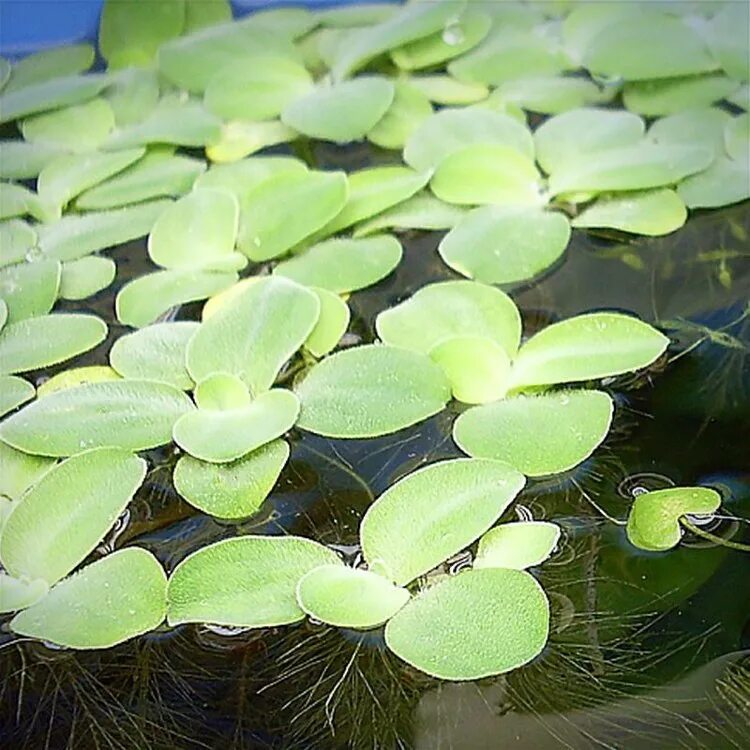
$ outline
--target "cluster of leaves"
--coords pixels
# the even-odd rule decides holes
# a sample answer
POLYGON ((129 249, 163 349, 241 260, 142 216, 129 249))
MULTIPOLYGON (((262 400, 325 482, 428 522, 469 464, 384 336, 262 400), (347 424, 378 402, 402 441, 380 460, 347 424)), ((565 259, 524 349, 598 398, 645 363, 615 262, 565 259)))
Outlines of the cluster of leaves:
MULTIPOLYGON (((10 64, 0 58, 0 123, 15 123, 21 137, 0 140, 0 416, 9 415, 0 425, 0 611, 19 611, 10 625, 15 632, 78 648, 106 647, 170 621, 261 627, 311 618, 342 627, 367 628, 386 624, 386 643, 404 660, 433 675, 458 680, 505 671, 533 659, 547 640, 548 603, 527 567, 541 563, 556 543, 557 528, 537 522, 494 525, 528 478, 568 471, 587 458, 606 437, 613 415, 613 398, 587 384, 648 366, 664 353, 669 339, 633 316, 601 311, 560 321, 523 342, 520 313, 509 296, 492 285, 530 280, 563 256, 573 226, 662 235, 683 225, 689 208, 720 206, 749 198, 747 103, 746 7, 731 3, 689 12, 625 3, 567 5, 417 1, 316 11, 284 7, 232 21, 228 2, 172 0, 147 13, 136 2, 107 1, 97 41, 107 71, 90 73, 96 51, 87 43, 47 50, 10 64), (223 519, 243 519, 256 512, 272 489, 291 452, 283 437, 292 427, 335 438, 367 438, 395 432, 440 412, 452 398, 471 406, 454 423, 454 440, 471 458, 429 466, 395 484, 369 510, 360 530, 366 569, 349 569, 333 552, 307 539, 240 537, 197 551, 167 577, 148 551, 128 547, 75 571, 100 543, 143 481, 146 463, 136 453, 174 442, 183 452, 172 475, 176 490, 194 507, 223 519), (398 231, 448 229, 437 250, 447 265, 470 280, 430 284, 376 318, 378 342, 336 351, 349 325, 348 295, 383 280, 402 260, 398 231), (21 375, 65 362, 103 343, 109 331, 103 319, 87 313, 53 311, 58 300, 84 300, 113 284, 118 268, 101 251, 146 235, 154 271, 124 284, 114 301, 117 320, 137 330, 116 339, 107 365, 65 369, 37 388, 21 375), (265 148, 308 139, 344 144, 363 139, 403 157, 403 162, 346 173, 316 170, 294 157, 267 154, 265 148), (481 537, 473 569, 451 577, 424 576, 481 537), (207 298, 201 322, 172 320, 175 307, 207 298), (550 116, 532 133, 525 112, 550 116)), ((698 488, 695 494, 636 499, 627 534, 643 549, 667 549, 679 539, 678 517, 715 511, 719 500, 698 488)))

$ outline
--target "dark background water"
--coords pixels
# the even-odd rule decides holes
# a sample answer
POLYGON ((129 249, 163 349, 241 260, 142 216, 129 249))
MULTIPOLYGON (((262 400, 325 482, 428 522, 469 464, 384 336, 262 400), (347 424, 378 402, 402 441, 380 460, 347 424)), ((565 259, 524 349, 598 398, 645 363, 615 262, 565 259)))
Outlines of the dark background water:
MULTIPOLYGON (((161 630, 104 652, 60 651, 0 633, 0 746, 5 750, 108 748, 114 750, 413 748, 417 750, 591 748, 641 749, 750 748, 750 556, 687 537, 677 550, 658 554, 639 552, 626 542, 621 524, 636 489, 700 483, 720 490, 724 504, 714 534, 750 542, 750 462, 750 208, 747 203, 719 211, 695 213, 683 229, 665 238, 649 239, 575 232, 563 262, 535 282, 509 289, 522 311, 525 336, 555 320, 599 308, 627 310, 665 329, 674 339, 667 358, 648 372, 608 383, 618 405, 612 431, 593 457, 567 475, 530 483, 515 506, 560 523, 565 533, 557 554, 537 572, 553 604, 552 636, 548 647, 534 663, 507 675, 471 683, 441 683, 407 667, 385 649, 379 633, 359 635, 309 623, 260 631, 222 632, 195 626, 161 630)), ((172 448, 151 452, 148 480, 120 524, 96 555, 132 543, 152 549, 169 571, 189 553, 220 538, 243 533, 291 533, 310 536, 355 556, 358 524, 370 502, 397 479, 429 461, 460 455, 449 434, 460 407, 454 404, 439 416, 394 435, 367 441, 330 440, 294 431, 291 460, 258 516, 238 525, 216 522, 182 502, 171 487, 172 448)), ((351 296, 352 320, 347 345, 374 340, 375 315, 431 281, 456 278, 435 253, 441 233, 402 234, 406 257, 396 271, 380 284, 351 296)), ((112 249, 119 271, 115 286, 82 304, 111 323, 109 341, 74 364, 104 363, 111 341, 124 331, 113 318, 113 295, 124 282, 151 269, 143 241, 112 249)), ((306 154, 321 168, 357 168, 373 162, 368 148, 319 146, 306 154)), ((180 309, 180 318, 198 318, 200 304, 180 309)))

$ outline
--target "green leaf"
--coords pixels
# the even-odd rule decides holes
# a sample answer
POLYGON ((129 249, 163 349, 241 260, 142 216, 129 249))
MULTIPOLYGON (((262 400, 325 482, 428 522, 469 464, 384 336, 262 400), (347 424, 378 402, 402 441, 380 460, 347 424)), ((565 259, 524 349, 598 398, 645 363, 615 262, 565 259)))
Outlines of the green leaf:
POLYGON ((502 524, 490 530, 480 540, 477 554, 473 564, 474 569, 489 568, 506 568, 520 570, 539 565, 551 555, 559 541, 561 530, 556 524, 542 521, 528 521, 502 524))
POLYGON ((386 644, 398 656, 409 664, 430 675, 445 680, 472 680, 511 671, 529 662, 541 652, 547 641, 549 629, 549 603, 541 587, 531 575, 525 572, 506 569, 485 569, 464 571, 424 590, 390 620, 385 631, 386 644))
POLYGON ((721 505, 721 496, 714 490, 703 487, 672 487, 667 489, 646 492, 635 497, 627 522, 627 536, 631 543, 642 549, 650 551, 665 551, 674 547, 679 543, 682 533, 679 521, 684 515, 712 515, 721 505))
POLYGON ((681 182, 677 187, 677 193, 689 208, 716 208, 746 200, 750 197, 750 166, 747 162, 737 161, 718 156, 715 161, 705 170, 697 174, 692 175, 681 182))
POLYGON ((232 193, 218 189, 202 188, 192 191, 169 206, 156 221, 148 238, 148 253, 154 263, 168 269, 183 270, 237 270, 245 265, 246 259, 234 251, 239 221, 239 204, 232 193))
POLYGON ((487 337, 468 335, 444 339, 428 352, 431 359, 439 365, 450 382, 454 399, 464 403, 475 404, 493 401, 504 396, 511 365, 507 352, 496 341, 487 337))
POLYGON ((445 203, 428 192, 420 192, 411 198, 395 206, 356 226, 353 233, 354 238, 364 237, 384 229, 393 229, 398 232, 413 229, 431 230, 450 229, 467 213, 464 208, 445 203))
POLYGON ((15 576, 31 579, 41 578, 51 585, 67 575, 93 551, 124 510, 144 480, 147 467, 146 461, 125 451, 113 448, 101 448, 78 454, 60 463, 44 475, 24 496, 22 502, 16 504, 5 522, 0 540, 0 558, 6 570, 15 576))
POLYGON ((206 147, 206 155, 211 161, 219 163, 229 163, 242 159, 250 155, 276 145, 293 141, 297 139, 298 133, 285 125, 279 120, 257 122, 233 121, 224 124, 217 139, 212 140, 206 147))
POLYGON ((570 238, 570 224, 563 214, 532 208, 505 207, 492 205, 476 209, 468 213, 441 241, 438 250, 445 263, 462 275, 490 284, 509 284, 533 278, 552 265, 562 257, 570 238))
POLYGON ((321 230, 321 234, 332 235, 358 222, 376 215, 386 209, 403 202, 423 188, 429 180, 429 173, 420 174, 406 167, 397 166, 367 168, 347 174, 349 190, 348 200, 341 211, 327 224, 321 230))
POLYGON ((515 388, 592 380, 634 371, 648 366, 664 353, 670 340, 654 328, 634 317, 618 313, 596 312, 581 315, 556 323, 540 331, 522 346, 514 363, 511 375, 511 387, 515 388))
POLYGON ((380 235, 364 239, 338 238, 324 241, 313 246, 301 253, 279 263, 274 269, 274 275, 286 277, 306 286, 319 287, 338 294, 347 293, 373 285, 391 273, 401 261, 403 251, 399 240, 389 235, 380 235))
POLYGON ((383 117, 393 102, 395 91, 393 83, 384 77, 364 76, 353 80, 316 88, 309 93, 294 100, 283 109, 281 117, 283 123, 308 137, 343 143, 362 139, 383 117))
POLYGON ((258 395, 248 406, 223 410, 202 408, 185 414, 174 423, 173 434, 174 441, 184 450, 195 458, 212 463, 228 463, 246 455, 281 436, 293 426, 299 413, 299 401, 293 392, 283 389, 273 389, 258 395))
POLYGON ((149 551, 135 547, 117 551, 86 567, 80 572, 56 585, 46 596, 34 605, 16 615, 9 625, 15 633, 77 649, 107 648, 156 628, 165 618, 165 599, 166 577, 160 564, 149 551))
POLYGON ((15 448, 37 455, 62 457, 69 456, 89 448, 110 447, 133 451, 146 450, 171 442, 172 428, 178 418, 194 408, 191 401, 184 393, 166 384, 151 381, 117 380, 90 383, 54 392, 34 402, 4 421, 0 427, 0 438, 15 448), (75 421, 70 419, 71 412, 76 415, 75 421))
POLYGON ((376 320, 377 334, 384 343, 428 354, 438 343, 456 336, 480 336, 492 339, 502 346, 510 357, 514 356, 519 344, 521 335, 521 322, 519 312, 512 300, 503 292, 490 286, 471 281, 449 281, 427 285, 403 302, 379 314, 376 320))
POLYGON ((701 171, 710 165, 713 159, 713 150, 699 147, 675 145, 661 145, 644 140, 639 143, 596 152, 595 157, 582 162, 567 165, 551 174, 549 183, 550 193, 554 195, 571 192, 592 191, 598 192, 626 190, 637 190, 671 185, 691 174, 701 171))
POLYGON ((733 78, 742 81, 749 81, 750 73, 748 69, 748 61, 750 54, 750 43, 744 31, 750 23, 750 11, 745 3, 728 3, 718 9, 710 21, 709 34, 709 45, 713 54, 727 73, 733 78))
POLYGON ((442 30, 393 50, 390 56, 399 68, 409 71, 432 67, 457 57, 477 46, 488 34, 492 25, 492 17, 481 10, 469 7, 462 14, 447 22, 442 30))
POLYGON ((388 2, 371 2, 369 3, 358 3, 354 5, 349 5, 325 7, 315 12, 316 19, 324 28, 351 28, 370 26, 386 20, 398 11, 398 7, 388 2))
POLYGON ((172 307, 207 298, 229 287, 238 280, 235 272, 216 272, 201 270, 189 271, 162 271, 138 277, 124 286, 117 295, 115 303, 117 318, 121 323, 139 328, 151 324, 172 307))
POLYGON ((54 260, 39 259, 32 262, 17 263, 0 269, 0 296, 8 307, 8 322, 12 323, 27 318, 46 315, 52 309, 57 298, 61 275, 60 263, 54 260))
POLYGON ((313 367, 295 389, 302 405, 298 426, 313 433, 331 437, 362 438, 388 434, 421 421, 441 411, 450 398, 450 386, 441 370, 425 355, 389 346, 367 345, 341 351, 326 358, 313 367))
POLYGON ((148 234, 157 218, 171 202, 167 200, 159 200, 109 211, 95 212, 82 215, 70 214, 53 223, 37 226, 39 238, 38 245, 45 256, 63 261, 75 260, 91 253, 125 243, 148 234))
POLYGON ((7 325, 0 334, 0 374, 11 374, 35 370, 65 361, 94 347, 103 341, 107 334, 107 325, 97 316, 72 313, 58 313, 29 318, 7 325))
POLYGON ((613 402, 605 392, 581 390, 550 393, 533 396, 518 396, 472 408, 460 415, 454 424, 453 437, 461 450, 473 457, 500 460, 533 477, 558 473, 571 469, 590 456, 607 435, 613 414, 613 402))
POLYGON ((210 623, 240 627, 269 627, 292 623, 304 619, 305 614, 296 601, 296 584, 307 572, 322 565, 339 563, 339 559, 334 552, 313 541, 293 536, 283 537, 246 536, 221 541, 203 548, 185 558, 173 571, 168 583, 168 622, 173 626, 188 622, 210 623))
POLYGON ((57 148, 37 143, 28 143, 23 140, 0 140, 0 178, 13 180, 36 178, 43 168, 50 162, 60 155, 61 151, 57 148))
POLYGON ((133 333, 120 337, 113 345, 109 355, 109 360, 113 368, 124 378, 151 380, 166 383, 182 390, 190 390, 194 385, 185 365, 187 343, 199 327, 198 323, 185 321, 150 324, 133 333))
POLYGON ((70 76, 87 71, 94 61, 95 54, 94 49, 90 44, 82 43, 41 50, 35 53, 28 55, 14 63, 11 76, 5 88, 6 93, 24 88, 31 85, 43 83, 57 79, 62 76, 70 76))
POLYGON ((17 408, 17 407, 34 398, 36 392, 34 386, 30 383, 23 379, 15 376, 0 376, 0 417, 1 417, 17 408))
POLYGON ((68 300, 82 300, 92 296, 106 288, 114 281, 116 274, 116 264, 111 259, 97 256, 89 256, 63 263, 59 293, 60 298, 68 300))
POLYGON ((470 145, 483 146, 493 144, 502 145, 516 150, 532 160, 534 153, 534 147, 531 133, 524 125, 508 115, 482 109, 447 109, 439 112, 424 121, 420 127, 415 130, 407 141, 404 151, 404 160, 417 171, 424 172, 437 168, 446 158, 470 145))
POLYGON ((4 300, 0 297, 0 332, 7 322, 8 316, 8 309, 7 305, 4 300))
POLYGON ((22 220, 14 219, 0 222, 0 246, 3 252, 0 258, 0 268, 23 261, 32 249, 36 247, 37 241, 37 234, 34 228, 22 220))
POLYGON ((250 405, 253 401, 246 385, 236 376, 223 372, 216 372, 201 380, 194 389, 194 399, 199 409, 208 410, 217 410, 222 411, 243 408, 250 405))
POLYGON ((4 219, 31 215, 40 220, 47 220, 46 209, 34 192, 22 185, 2 182, 0 186, 0 219, 4 219))
POLYGON ((732 118, 725 123, 723 135, 725 149, 730 158, 736 161, 750 161, 750 114, 746 113, 732 118))
POLYGON ((185 23, 185 0, 151 0, 145 13, 143 6, 130 0, 105 0, 100 20, 98 40, 100 52, 111 68, 121 68, 131 66, 149 66, 153 61, 160 46, 165 42, 181 34, 185 23))
POLYGON ((363 554, 371 570, 380 573, 399 585, 405 585, 428 572, 472 543, 490 528, 504 512, 524 486, 525 480, 522 474, 504 463, 480 459, 455 459, 431 464, 408 475, 394 484, 371 505, 361 522, 360 533, 363 554))
POLYGON ((350 310, 346 302, 338 295, 325 289, 314 287, 312 289, 318 297, 320 304, 320 313, 317 323, 305 341, 304 348, 314 356, 320 359, 335 348, 348 328, 351 315, 350 310))
POLYGON ((308 93, 313 87, 313 79, 301 64, 287 57, 270 55, 254 57, 239 66, 235 61, 218 71, 210 80, 204 94, 204 100, 207 110, 226 120, 236 119, 240 120, 259 121, 277 118, 288 104, 308 93))
POLYGON ((232 8, 229 0, 185 0, 185 24, 184 33, 188 34, 205 27, 232 20, 232 8))
POLYGON ((24 609, 35 603, 47 594, 49 587, 47 583, 39 579, 30 581, 15 578, 0 572, 0 613, 11 612, 24 609))
POLYGON ((576 169, 580 166, 589 162, 591 154, 601 152, 605 155, 608 150, 637 144, 642 140, 645 128, 643 120, 636 115, 624 111, 587 108, 582 108, 569 111, 555 116, 547 120, 536 129, 533 136, 538 162, 547 173, 576 169))
POLYGON ((552 115, 593 104, 609 102, 617 93, 615 88, 603 89, 592 81, 580 77, 546 76, 507 81, 501 84, 494 94, 504 102, 512 102, 528 111, 552 115))
POLYGON ((583 57, 584 64, 592 73, 601 76, 624 79, 628 81, 673 77, 700 73, 716 69, 717 65, 698 33, 688 26, 682 19, 657 13, 648 13, 645 17, 633 16, 620 19, 605 26, 590 40, 583 57))
POLYGON ((195 188, 215 188, 227 190, 233 193, 242 205, 249 194, 267 180, 280 174, 295 173, 304 173, 308 171, 307 164, 295 158, 286 156, 254 156, 227 164, 214 164, 196 180, 195 188))
POLYGON ((601 197, 572 220, 572 226, 578 228, 591 228, 606 227, 641 235, 658 236, 670 233, 680 228, 687 220, 687 211, 683 202, 675 191, 667 189, 619 194, 609 197, 601 197))
POLYGON ((173 476, 174 488, 190 504, 202 511, 216 517, 230 519, 248 518, 258 511, 266 498, 272 490, 289 456, 290 448, 284 440, 275 440, 233 462, 221 464, 206 463, 187 455, 181 457, 176 464, 173 476))
POLYGON ((88 383, 111 381, 116 381, 121 379, 119 374, 108 366, 96 365, 76 367, 58 372, 50 378, 39 385, 37 391, 37 399, 55 392, 88 383))
POLYGON ((674 114, 690 108, 709 106, 735 91, 738 87, 738 83, 720 74, 703 75, 632 82, 625 86, 623 94, 624 105, 629 110, 647 116, 674 114))
POLYGON ((428 98, 430 102, 442 105, 467 105, 486 100, 489 94, 489 89, 485 84, 459 81, 447 75, 424 75, 409 77, 410 84, 428 98))
POLYGON ((76 201, 76 206, 81 209, 94 210, 113 208, 166 196, 178 197, 188 192, 206 168, 204 161, 182 156, 175 156, 156 150, 145 154, 143 158, 117 175, 83 193, 76 201))
POLYGON ((153 111, 159 102, 160 88, 159 81, 155 70, 151 69, 130 67, 118 71, 111 76, 111 83, 103 93, 114 113, 116 124, 121 127, 127 126, 141 122, 153 111))
POLYGON ((314 292, 282 277, 271 277, 258 280, 230 301, 204 322, 188 344, 186 361, 188 370, 195 381, 199 382, 214 372, 228 372, 243 380, 253 395, 257 396, 271 387, 285 363, 302 345, 312 331, 319 316, 320 304, 314 292))
POLYGON ((20 500, 24 493, 40 479, 55 463, 54 459, 26 454, 13 448, 4 442, 0 440, 0 494, 15 500, 20 500))
POLYGON ((321 622, 344 628, 369 629, 382 625, 394 615, 409 601, 410 595, 407 589, 395 586, 383 577, 365 570, 356 569, 336 564, 330 564, 315 568, 302 577, 297 586, 297 599, 300 607, 311 617, 321 622))
POLYGON ((430 188, 437 197, 444 201, 463 205, 492 204, 519 206, 542 206, 546 201, 541 188, 540 175, 531 159, 514 148, 497 144, 477 144, 455 151, 441 161, 430 182, 430 188))
POLYGON ((420 89, 413 85, 411 80, 395 80, 395 93, 392 103, 384 115, 367 134, 367 139, 372 143, 382 148, 391 149, 402 149, 410 136, 422 122, 432 114, 433 110, 428 98, 420 89))
POLYGON ((717 156, 724 153, 724 128, 732 119, 730 114, 724 110, 711 107, 690 109, 658 119, 650 126, 648 133, 648 139, 658 144, 698 146, 711 149, 717 156))
POLYGON ((240 229, 238 239, 238 248, 252 260, 258 262, 278 257, 325 226, 343 209, 348 197, 348 187, 346 175, 342 172, 296 172, 280 174, 262 183, 241 201, 240 229), (290 215, 294 217, 294 221, 289 220, 290 215))
POLYGON ((8 60, 3 57, 0 57, 0 90, 2 90, 6 85, 11 74, 11 64, 8 60))
POLYGON ((37 188, 40 199, 58 211, 65 207, 76 196, 118 173, 141 158, 145 152, 141 147, 112 153, 93 152, 84 154, 66 155, 58 157, 47 165, 40 174, 37 183, 37 188))

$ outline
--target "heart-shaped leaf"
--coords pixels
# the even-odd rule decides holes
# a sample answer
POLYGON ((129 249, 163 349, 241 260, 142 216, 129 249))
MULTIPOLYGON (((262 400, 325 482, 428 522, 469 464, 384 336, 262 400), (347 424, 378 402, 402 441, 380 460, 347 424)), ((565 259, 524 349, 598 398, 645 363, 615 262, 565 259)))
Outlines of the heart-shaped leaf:
POLYGON ((560 527, 553 523, 538 521, 526 521, 502 524, 490 530, 480 539, 477 553, 473 565, 474 569, 487 568, 507 568, 521 570, 541 564, 552 554, 560 538, 560 527))

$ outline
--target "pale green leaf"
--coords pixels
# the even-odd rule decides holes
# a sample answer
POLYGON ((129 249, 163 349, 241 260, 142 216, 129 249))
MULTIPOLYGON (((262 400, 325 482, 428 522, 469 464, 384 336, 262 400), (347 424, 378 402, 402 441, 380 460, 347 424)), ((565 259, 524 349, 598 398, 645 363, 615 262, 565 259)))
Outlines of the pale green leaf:
POLYGON ((232 8, 229 0, 185 0, 185 27, 183 33, 188 34, 205 27, 232 20, 232 8))
POLYGON ((716 208, 746 200, 750 197, 750 164, 719 156, 706 170, 690 176, 678 184, 677 193, 689 208, 716 208))
POLYGON ((389 621, 385 632, 386 644, 398 656, 412 666, 437 678, 447 680, 472 680, 511 671, 531 661, 541 652, 547 641, 549 629, 549 603, 541 587, 528 572, 505 569, 485 569, 464 571, 424 590, 389 621))
POLYGON ((13 180, 36 178, 46 165, 60 155, 61 151, 57 148, 37 143, 29 143, 19 140, 0 140, 0 178, 13 180))
POLYGON ((427 96, 409 80, 395 80, 395 93, 392 103, 384 115, 367 134, 367 139, 372 143, 382 148, 391 149, 402 149, 410 136, 423 121, 433 113, 433 109, 427 96))
POLYGON ((231 374, 223 372, 216 372, 201 380, 194 389, 194 399, 198 407, 205 410, 230 410, 248 407, 253 401, 252 397, 243 381, 231 374))
POLYGON ((470 409, 459 416, 454 424, 453 435, 458 446, 467 454, 476 457, 503 461, 529 476, 543 476, 568 470, 585 460, 606 437, 613 415, 613 402, 605 392, 582 390, 557 392, 532 396, 518 396, 470 409))
POLYGON ((58 391, 88 383, 111 381, 121 379, 119 374, 110 367, 101 365, 92 365, 72 368, 60 371, 39 385, 37 391, 38 399, 58 391))
POLYGON ((70 76, 87 71, 94 61, 95 55, 94 49, 90 44, 82 43, 41 50, 26 56, 14 63, 11 76, 5 88, 6 93, 32 85, 43 83, 64 76, 70 76))
POLYGON ((114 113, 116 124, 120 127, 128 126, 143 121, 155 108, 159 102, 160 88, 159 80, 155 70, 150 68, 138 68, 133 67, 123 69, 111 75, 111 83, 103 93, 114 113))
POLYGON ((393 229, 397 231, 404 231, 412 229, 433 230, 450 229, 467 213, 464 208, 443 202, 430 193, 424 191, 397 205, 356 226, 353 233, 354 238, 364 237, 386 229, 393 229))
POLYGON ((553 115, 589 105, 608 102, 618 93, 616 88, 602 89, 592 81, 577 77, 550 76, 523 79, 503 82, 492 94, 507 102, 513 102, 528 111, 553 115))
POLYGON ((45 315, 51 311, 57 298, 61 280, 60 262, 53 260, 39 259, 32 262, 22 262, 0 268, 0 296, 7 305, 7 322, 12 323, 27 318, 45 315))
POLYGON ((390 274, 399 263, 402 256, 402 247, 397 239, 389 235, 380 235, 363 239, 338 238, 325 241, 312 246, 303 252, 279 263, 274 270, 274 275, 284 276, 307 286, 319 287, 341 295, 373 285, 390 274))
POLYGON ((37 234, 34 228, 22 220, 18 219, 13 219, 0 222, 0 247, 2 251, 0 258, 0 268, 23 261, 29 253, 37 245, 37 234))
POLYGON ((116 274, 116 264, 111 259, 98 256, 89 256, 63 263, 59 293, 60 298, 68 300, 81 300, 89 298, 110 285, 114 281, 116 274))
POLYGON ((592 380, 634 371, 648 366, 663 354, 669 343, 669 339, 650 325, 632 316, 616 313, 596 312, 581 315, 553 324, 535 335, 520 348, 511 375, 511 386, 515 388, 592 380))
POLYGON ((46 457, 31 455, 17 450, 4 442, 0 440, 0 494, 15 500, 20 500, 24 493, 42 477, 55 463, 54 459, 46 457))
POLYGON ((732 77, 742 81, 750 81, 750 67, 748 63, 750 56, 750 42, 745 32, 750 25, 750 7, 745 3, 724 3, 713 16, 710 23, 709 44, 711 50, 726 72, 732 77))
POLYGON ((285 125, 279 120, 257 122, 233 121, 224 124, 217 139, 212 140, 206 147, 206 156, 215 163, 232 163, 269 147, 297 140, 298 133, 285 125))
POLYGON ((468 281, 449 281, 427 285, 403 302, 379 314, 376 320, 376 330, 381 340, 388 344, 428 354, 438 343, 456 336, 479 336, 491 338, 501 345, 510 357, 514 356, 518 348, 521 336, 521 322, 519 312, 512 300, 502 291, 484 284, 468 281))
POLYGON ((686 109, 707 106, 724 98, 738 88, 738 83, 720 74, 701 75, 626 83, 623 94, 624 105, 629 110, 647 116, 674 114, 686 109))
POLYGON ((125 451, 113 448, 100 448, 75 455, 60 463, 44 475, 24 496, 22 501, 16 504, 5 522, 0 540, 0 558, 5 569, 15 576, 31 579, 41 578, 51 585, 66 576, 93 551, 124 510, 144 480, 147 468, 146 461, 125 451))
POLYGON ((521 570, 539 565, 552 554, 560 538, 561 530, 556 524, 542 521, 526 521, 502 524, 490 530, 480 539, 477 554, 473 563, 474 569, 489 568, 507 568, 521 570))
POLYGON ((25 139, 30 142, 39 143, 65 151, 84 152, 95 150, 104 142, 115 124, 113 111, 105 99, 99 97, 82 104, 72 106, 33 116, 24 120, 21 124, 21 130, 25 139))
POLYGON ((0 187, 0 219, 5 219, 30 215, 42 221, 49 220, 48 210, 42 203, 36 193, 19 184, 1 182, 0 187))
POLYGON ((163 382, 183 390, 191 389, 193 385, 185 364, 185 354, 188 342, 199 327, 198 323, 186 321, 151 324, 133 333, 122 336, 115 342, 109 354, 109 359, 112 366, 124 378, 151 380, 163 382))
POLYGON ((509 284, 533 278, 552 265, 562 257, 570 238, 570 224, 564 214, 533 208, 504 207, 492 205, 473 210, 460 220, 440 243, 438 250, 442 258, 451 268, 465 276, 490 284, 509 284))
POLYGON ((407 589, 395 586, 382 576, 367 571, 340 565, 328 564, 311 570, 299 582, 297 588, 297 599, 300 607, 311 617, 321 622, 344 628, 369 629, 379 626, 388 620, 409 601, 410 595, 407 589))
POLYGON ((421 421, 441 411, 450 399, 450 385, 438 366, 425 355, 390 346, 368 345, 340 351, 326 358, 313 367, 295 389, 302 405, 298 426, 310 432, 331 437, 362 438, 388 434, 421 421))
POLYGON ((6 85, 11 74, 11 64, 8 60, 3 57, 0 57, 0 90, 2 90, 6 85))
POLYGON ((38 579, 31 581, 16 578, 0 572, 0 614, 24 609, 34 604, 47 594, 49 587, 45 581, 38 579))
POLYGON ((672 487, 667 489, 646 492, 635 497, 629 515, 627 525, 627 536, 631 543, 640 548, 651 551, 665 551, 674 547, 679 543, 682 533, 679 521, 684 515, 712 515, 721 505, 721 496, 715 490, 703 487, 672 487))
POLYGON ((205 172, 199 176, 195 183, 195 188, 215 188, 227 190, 233 193, 242 205, 246 196, 268 179, 281 174, 292 173, 303 173, 308 171, 307 164, 295 158, 287 156, 253 156, 227 164, 214 164, 205 172))
POLYGON ((486 100, 489 94, 489 89, 485 84, 459 81, 447 75, 422 75, 409 77, 409 83, 427 97, 430 102, 441 105, 467 105, 486 100))
POLYGON ((750 114, 746 113, 732 118, 725 124, 723 135, 725 149, 730 158, 739 162, 750 163, 750 114))
POLYGON ((11 629, 18 634, 77 649, 107 648, 156 628, 164 619, 166 611, 166 577, 160 564, 150 552, 133 546, 117 551, 86 567, 80 572, 56 585, 45 597, 31 607, 17 614, 10 624, 11 629))
POLYGON ((492 526, 508 507, 525 484, 524 476, 508 465, 495 461, 479 459, 455 459, 431 464, 408 475, 394 484, 371 505, 361 522, 360 533, 363 554, 371 569, 382 574, 399 585, 405 585, 434 568, 472 543, 492 526))
POLYGON ((173 475, 174 488, 190 504, 202 511, 216 517, 230 519, 240 519, 249 517, 256 513, 272 490, 289 456, 290 448, 284 440, 275 440, 233 462, 221 464, 206 463, 185 454, 178 460, 173 475))
POLYGON ((187 622, 209 623, 240 627, 267 627, 292 623, 304 619, 305 614, 296 601, 296 584, 310 570, 325 564, 336 564, 340 560, 333 551, 311 540, 291 536, 283 537, 246 536, 221 541, 203 548, 185 558, 171 574, 168 586, 168 621, 172 626, 187 622))
POLYGON ((351 315, 348 305, 339 295, 325 289, 317 287, 311 288, 318 297, 320 304, 320 313, 317 323, 305 341, 304 345, 305 349, 318 358, 323 357, 335 348, 348 328, 351 315))
POLYGON ((314 328, 320 312, 320 305, 316 293, 290 280, 275 276, 259 280, 249 286, 204 322, 188 344, 187 351, 187 368, 194 380, 198 382, 214 372, 228 372, 243 380, 253 395, 257 396, 270 388, 284 365, 302 345, 314 328))
POLYGON ((33 385, 27 381, 19 377, 13 376, 0 376, 0 417, 14 410, 19 406, 35 397, 35 389, 33 385))
POLYGON ((732 119, 730 114, 724 110, 711 107, 690 109, 658 119, 650 127, 647 135, 649 140, 662 145, 666 144, 691 145, 712 149, 715 154, 723 154, 724 148, 724 128, 732 119))
POLYGON ((369 3, 360 3, 349 5, 338 5, 322 8, 316 11, 315 15, 319 23, 325 28, 345 28, 370 26, 386 20, 398 11, 398 7, 389 2, 371 2, 369 3))
POLYGON ((121 323, 139 328, 151 324, 171 308, 190 302, 205 299, 229 287, 238 280, 235 272, 216 272, 201 270, 191 271, 162 271, 141 276, 125 285, 118 294, 115 302, 117 318, 121 323))
POLYGON ((172 427, 179 417, 193 409, 190 399, 182 392, 166 384, 150 381, 114 380, 86 384, 54 392, 28 405, 0 425, 0 438, 15 448, 38 455, 62 457, 69 456, 89 448, 110 447, 133 451, 145 450, 171 442, 172 427), (70 414, 75 413, 76 418, 71 421, 70 414))
POLYGON ((73 313, 58 313, 29 318, 7 325, 0 333, 0 374, 11 374, 34 370, 65 361, 94 347, 105 339, 107 332, 107 325, 97 316, 73 313))

